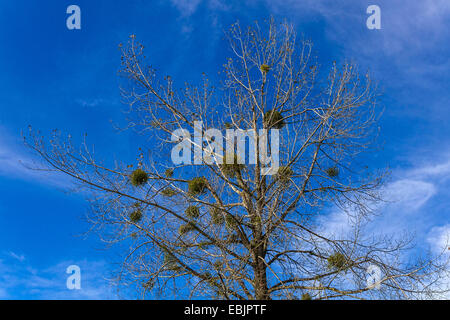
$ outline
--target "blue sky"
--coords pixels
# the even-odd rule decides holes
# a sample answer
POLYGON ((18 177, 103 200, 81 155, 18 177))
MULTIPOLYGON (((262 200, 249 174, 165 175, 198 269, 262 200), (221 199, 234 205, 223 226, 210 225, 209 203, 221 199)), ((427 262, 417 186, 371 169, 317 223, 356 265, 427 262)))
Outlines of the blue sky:
MULTIPOLYGON (((170 74, 178 83, 199 81, 202 72, 207 73, 212 81, 219 81, 217 73, 227 57, 223 32, 237 19, 244 25, 273 16, 293 23, 298 34, 313 40, 320 65, 327 69, 333 60, 352 59, 363 71, 369 69, 382 88, 385 111, 380 124, 383 149, 371 156, 371 165, 380 168, 388 166, 392 169, 392 176, 385 190, 390 200, 396 200, 380 208, 385 214, 374 222, 373 229, 396 232, 405 229, 416 232, 418 247, 439 250, 450 231, 450 112, 450 37, 448 25, 450 18, 450 2, 446 0, 373 0, 369 1, 275 0, 224 1, 220 0, 114 1, 0 1, 0 3, 0 273, 0 299, 55 299, 62 298, 105 299, 116 298, 114 288, 108 285, 110 265, 116 257, 114 252, 105 252, 95 237, 80 236, 88 227, 81 219, 88 209, 82 195, 64 192, 70 182, 63 178, 41 174, 28 170, 20 163, 31 163, 35 157, 21 144, 21 132, 30 125, 47 133, 56 127, 79 138, 86 131, 89 135, 89 142, 95 142, 98 155, 113 155, 117 158, 132 159, 138 151, 131 133, 118 133, 111 127, 111 121, 123 124, 123 107, 120 102, 118 70, 120 65, 120 53, 117 47, 133 33, 145 44, 149 63, 163 74, 170 74), (65 286, 65 268, 71 264, 78 264, 82 270, 82 290, 68 291, 65 286), (67 30, 66 25, 66 9, 71 3, 81 7, 82 30, 67 30), (369 30, 366 26, 366 7, 376 3, 381 9, 382 30, 369 30)), ((325 221, 326 228, 333 231, 346 229, 345 216, 332 212, 325 221)))

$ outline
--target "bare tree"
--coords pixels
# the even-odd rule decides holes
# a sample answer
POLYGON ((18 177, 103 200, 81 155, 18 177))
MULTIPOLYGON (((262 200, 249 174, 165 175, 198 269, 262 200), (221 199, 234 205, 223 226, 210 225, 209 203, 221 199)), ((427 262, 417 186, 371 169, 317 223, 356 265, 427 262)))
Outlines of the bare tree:
POLYGON ((278 24, 271 20, 261 30, 258 24, 243 30, 237 22, 227 34, 231 56, 224 66, 226 76, 220 89, 213 87, 204 74, 201 86, 186 85, 182 90, 176 87, 171 77, 159 77, 154 69, 146 65, 142 45, 133 37, 122 47, 122 74, 126 79, 121 91, 128 110, 128 126, 148 139, 148 144, 141 146, 136 164, 118 163, 111 167, 99 162, 85 141, 78 150, 56 130, 49 142, 31 129, 25 142, 47 162, 47 169, 68 174, 80 187, 88 190, 92 210, 88 217, 93 229, 109 244, 121 243, 127 248, 117 277, 121 284, 138 287, 141 297, 206 297, 224 299, 242 299, 421 298, 447 290, 440 285, 449 270, 438 256, 412 260, 405 259, 405 250, 412 248, 410 238, 380 236, 364 233, 364 227, 382 199, 379 192, 387 172, 371 170, 359 162, 360 154, 376 147, 377 123, 380 113, 377 101, 377 89, 368 74, 360 75, 353 63, 333 64, 327 76, 322 77, 312 51, 312 42, 298 40, 292 26, 286 23, 278 24), (275 175, 262 174, 264 163, 260 146, 266 143, 273 153, 276 146, 257 135, 250 153, 256 158, 255 164, 247 164, 236 157, 229 161, 194 164, 173 164, 170 156, 175 143, 171 135, 176 129, 199 130, 194 123, 203 122, 201 143, 187 139, 206 154, 211 151, 207 128, 250 130, 280 128, 279 154, 281 165, 275 175), (343 238, 326 229, 321 218, 331 210, 341 210, 348 214, 351 230, 343 238), (366 285, 370 265, 380 271, 379 289, 366 285))

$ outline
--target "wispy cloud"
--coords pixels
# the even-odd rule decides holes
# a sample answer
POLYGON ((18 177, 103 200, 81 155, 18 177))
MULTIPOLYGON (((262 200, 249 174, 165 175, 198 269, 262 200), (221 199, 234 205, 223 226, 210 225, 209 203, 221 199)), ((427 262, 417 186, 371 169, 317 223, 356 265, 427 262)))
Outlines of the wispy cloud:
POLYGON ((195 13, 200 5, 203 3, 205 3, 210 11, 224 11, 229 10, 230 6, 226 2, 222 0, 171 0, 171 4, 179 11, 182 17, 188 17, 195 13))
POLYGON ((25 256, 21 261, 7 253, 0 261, 0 299, 49 299, 53 300, 64 299, 81 299, 85 300, 108 299, 115 299, 117 296, 111 283, 108 279, 108 267, 106 263, 102 261, 91 261, 87 260, 79 261, 64 261, 47 268, 36 268, 25 262, 25 256), (68 275, 65 270, 71 265, 78 265, 81 270, 81 289, 77 290, 69 290, 66 285, 68 275))
POLYGON ((450 48, 447 44, 450 36, 448 25, 450 18, 450 2, 445 0, 409 1, 407 5, 401 0, 380 0, 375 3, 381 8, 381 30, 368 30, 365 25, 367 17, 366 8, 374 2, 346 0, 341 1, 323 0, 267 0, 266 2, 271 11, 283 16, 287 15, 295 23, 317 19, 325 23, 324 34, 346 58, 357 59, 358 64, 371 70, 382 83, 384 88, 395 90, 395 95, 403 104, 408 106, 408 111, 402 110, 402 116, 426 117, 426 119, 440 119, 443 114, 447 114, 448 101, 447 84, 449 80, 450 48), (415 94, 410 94, 413 86, 415 94))
POLYGON ((446 179, 450 177, 450 161, 442 163, 428 165, 415 169, 410 172, 411 175, 421 177, 423 178, 446 179))
POLYGON ((94 99, 77 99, 76 102, 82 106, 85 107, 95 107, 106 102, 104 99, 100 98, 96 98, 94 99))
POLYGON ((182 16, 189 16, 193 14, 196 10, 199 5, 202 1, 203 0, 171 0, 172 5, 179 10, 182 16))
MULTIPOLYGON (((406 230, 410 233, 415 233, 419 240, 430 239, 429 233, 439 234, 433 244, 441 244, 443 235, 449 226, 442 227, 442 222, 450 217, 450 211, 442 211, 441 203, 438 198, 448 189, 447 181, 450 177, 449 161, 444 160, 444 162, 420 167, 414 167, 408 170, 401 170, 393 173, 395 178, 381 190, 382 198, 386 200, 372 208, 377 214, 367 226, 367 231, 378 235, 389 234, 394 235, 406 230)), ((335 208, 330 214, 322 216, 320 220, 325 234, 342 237, 350 232, 351 220, 346 213, 335 208)))
POLYGON ((67 178, 53 172, 47 172, 32 170, 32 168, 40 167, 42 163, 36 158, 32 156, 30 150, 26 149, 21 140, 8 133, 5 129, 0 127, 0 177, 6 177, 12 179, 30 181, 36 183, 60 187, 72 186, 67 178))
POLYGON ((24 262, 25 260, 25 256, 22 254, 17 254, 14 252, 10 251, 9 253, 8 251, 8 255, 17 260, 21 262, 24 262))
POLYGON ((214 35, 214 38, 218 38, 222 35, 223 27, 219 18, 219 14, 233 9, 233 5, 223 0, 171 0, 170 3, 178 12, 180 29, 181 33, 188 39, 196 29, 196 22, 193 17, 199 10, 200 7, 206 8, 208 13, 205 17, 209 24, 208 30, 209 28, 210 33, 214 35))
POLYGON ((450 224, 445 224, 447 225, 437 226, 435 227, 430 230, 427 240, 431 247, 433 251, 434 251, 438 254, 442 252, 443 250, 450 254, 450 224))
POLYGON ((429 199, 437 193, 436 186, 431 182, 414 179, 401 179, 388 184, 383 191, 384 197, 389 203, 384 207, 400 207, 405 213, 416 211, 426 204, 429 199))

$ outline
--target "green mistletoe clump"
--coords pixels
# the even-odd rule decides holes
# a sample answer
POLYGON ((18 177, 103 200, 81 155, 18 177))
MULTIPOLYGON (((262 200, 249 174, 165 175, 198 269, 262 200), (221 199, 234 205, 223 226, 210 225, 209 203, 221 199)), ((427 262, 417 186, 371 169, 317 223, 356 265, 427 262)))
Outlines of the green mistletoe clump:
POLYGON ((148 179, 148 175, 144 170, 140 169, 135 169, 137 170, 133 171, 130 177, 130 181, 133 186, 138 187, 136 186, 141 186, 147 183, 148 179))

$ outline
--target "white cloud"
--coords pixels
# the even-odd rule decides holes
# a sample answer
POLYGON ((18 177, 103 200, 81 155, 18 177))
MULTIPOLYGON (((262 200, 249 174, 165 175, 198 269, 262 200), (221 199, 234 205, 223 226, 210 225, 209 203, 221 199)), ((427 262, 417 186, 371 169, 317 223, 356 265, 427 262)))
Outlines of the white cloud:
MULTIPOLYGON (((439 120, 443 114, 447 115, 447 99, 442 99, 449 77, 448 40, 450 36, 448 25, 450 18, 450 2, 446 0, 403 1, 397 0, 380 0, 376 2, 347 0, 340 1, 324 0, 265 0, 271 11, 300 23, 319 20, 324 22, 324 31, 329 40, 337 44, 337 48, 346 58, 355 59, 364 70, 369 68, 376 78, 382 81, 383 88, 391 88, 402 103, 409 108, 408 112, 402 111, 402 116, 423 116, 425 110, 431 111, 425 113, 427 119, 439 120), (368 17, 366 10, 370 4, 377 4, 381 9, 382 30, 368 30, 365 25, 368 17), (412 96, 412 87, 416 88, 412 96)), ((306 34, 308 38, 314 34, 306 34)))
POLYGON ((94 99, 87 100, 85 99, 77 99, 76 102, 82 106, 85 107, 95 107, 101 104, 105 104, 106 102, 104 99, 100 98, 96 98, 94 99))
POLYGON ((91 261, 87 260, 79 261, 64 261, 48 268, 38 269, 23 261, 19 261, 8 253, 0 262, 0 299, 48 299, 52 300, 63 299, 85 299, 89 300, 102 299, 113 299, 117 298, 110 281, 107 280, 108 271, 107 264, 102 261, 91 261), (67 277, 66 268, 74 264, 80 266, 81 272, 81 290, 71 290, 67 289, 66 284, 67 277))
MULTIPOLYGON (((446 259, 450 259, 450 224, 433 227, 428 235, 427 241, 435 255, 439 257, 442 262, 449 261, 446 259)), ((439 282, 433 285, 438 289, 441 290, 446 288, 450 291, 450 270, 446 270, 446 274, 439 282)), ((440 294, 436 294, 432 299, 441 299, 450 300, 450 292, 440 294)))
POLYGON ((450 253, 450 224, 448 224, 441 226, 437 226, 431 229, 429 233, 428 238, 427 240, 431 247, 433 251, 434 251, 438 254, 442 252, 445 250, 450 253))
POLYGON ((438 164, 426 165, 417 169, 412 170, 410 174, 413 175, 428 178, 426 177, 448 178, 450 175, 450 161, 438 164))
POLYGON ((8 254, 15 259, 21 262, 25 261, 25 256, 22 254, 17 254, 14 252, 10 251, 8 254))
POLYGON ((193 14, 197 9, 202 0, 171 0, 172 5, 177 8, 180 12, 182 16, 189 16, 193 14))
MULTIPOLYGON (((399 234, 403 231, 416 234, 417 238, 426 238, 431 229, 433 234, 439 233, 434 243, 442 243, 444 229, 435 227, 445 220, 446 215, 450 217, 450 211, 446 212, 435 206, 441 203, 430 200, 443 194, 448 187, 445 183, 450 177, 450 161, 444 159, 441 163, 429 164, 407 170, 398 170, 394 172, 395 180, 386 185, 381 191, 384 201, 371 206, 377 214, 366 226, 366 231, 375 234, 399 234)), ((319 218, 319 223, 322 227, 324 234, 340 237, 347 236, 352 230, 352 220, 347 213, 335 207, 330 213, 319 218)))
POLYGON ((404 1, 398 0, 380 0, 376 3, 381 9, 382 30, 376 31, 365 30, 366 19, 370 16, 366 13, 367 7, 374 3, 362 1, 358 3, 352 0, 335 1, 325 0, 266 0, 267 4, 272 11, 281 14, 287 13, 302 18, 318 15, 325 19, 327 26, 326 30, 331 39, 348 40, 353 43, 346 42, 346 49, 358 51, 367 47, 369 37, 375 34, 382 39, 380 48, 390 55, 401 51, 410 55, 412 46, 416 50, 421 50, 431 45, 440 45, 439 40, 445 37, 448 31, 447 23, 450 12, 450 6, 448 0, 429 0, 409 2, 406 6, 404 1), (357 23, 361 23, 361 28, 354 28, 357 23), (358 47, 354 47, 357 41, 358 47))
POLYGON ((351 231, 354 225, 351 218, 347 213, 342 210, 335 208, 331 213, 324 215, 318 216, 318 222, 320 233, 326 237, 338 239, 339 238, 346 237, 351 231))
POLYGON ((68 178, 54 172, 46 172, 33 170, 30 168, 43 167, 41 162, 37 159, 32 157, 30 150, 26 149, 22 142, 18 138, 14 138, 4 129, 0 127, 0 177, 23 180, 43 184, 65 188, 71 185, 69 182, 68 178))
POLYGON ((230 7, 225 1, 221 0, 171 0, 171 4, 177 9, 178 9, 182 17, 188 17, 195 13, 202 2, 207 5, 210 12, 221 11, 225 11, 230 9, 230 7))
POLYGON ((387 186, 383 192, 384 196, 384 199, 388 201, 387 207, 392 206, 401 207, 406 213, 421 208, 431 197, 435 195, 437 191, 435 186, 433 183, 425 181, 409 179, 401 179, 387 185, 387 186))

